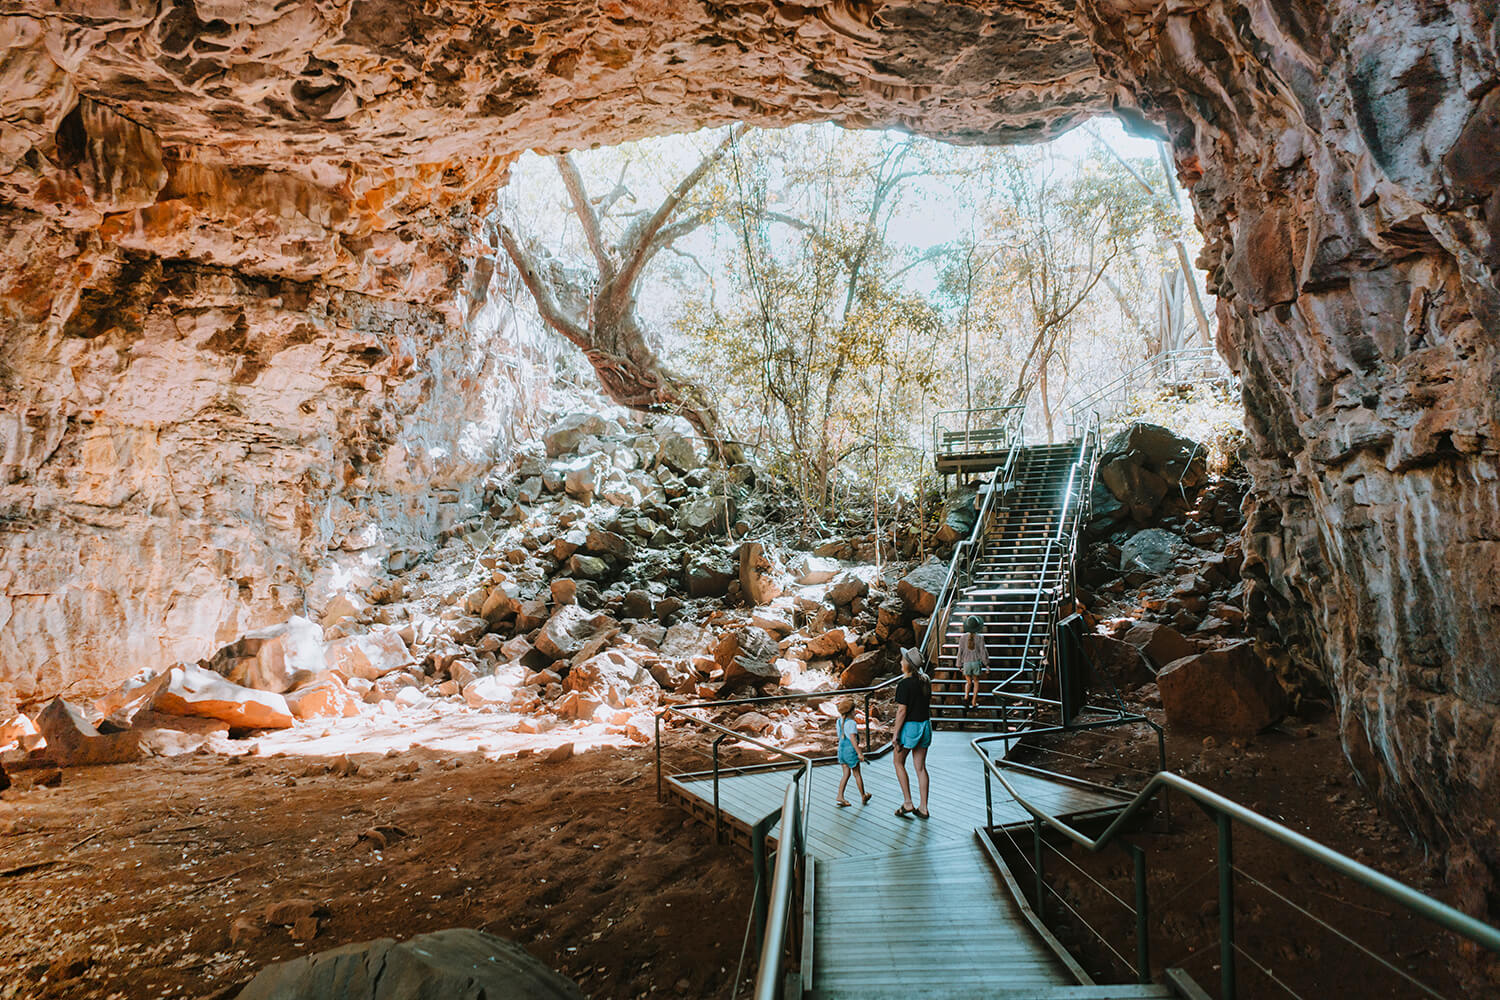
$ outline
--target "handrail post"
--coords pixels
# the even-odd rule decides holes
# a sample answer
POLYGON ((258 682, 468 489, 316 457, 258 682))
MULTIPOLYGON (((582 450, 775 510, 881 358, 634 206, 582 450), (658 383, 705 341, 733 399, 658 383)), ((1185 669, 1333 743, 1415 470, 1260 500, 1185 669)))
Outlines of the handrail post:
POLYGON ((994 816, 992 786, 990 771, 989 766, 983 767, 985 779, 986 823, 986 831, 992 831, 995 825, 994 816))
POLYGON ((866 754, 871 753, 871 718, 870 709, 872 692, 866 691, 864 695, 864 713, 865 717, 864 738, 864 749, 866 754))
POLYGON ((662 788, 661 726, 661 713, 654 713, 656 788, 656 796, 659 803, 663 797, 662 788))
POLYGON ((1225 812, 1214 810, 1218 830, 1218 860, 1221 984, 1221 1000, 1236 1000, 1234 896, 1233 861, 1231 819, 1225 812))
POLYGON ((720 790, 719 786, 720 770, 719 752, 721 743, 727 737, 721 734, 714 741, 712 745, 713 777, 713 796, 715 843, 722 843, 722 826, 720 806, 720 790))
POLYGON ((1039 920, 1045 921, 1045 886, 1043 874, 1043 857, 1042 824, 1039 818, 1033 818, 1034 842, 1033 858, 1035 871, 1036 913, 1039 920))
POLYGON ((1138 980, 1141 984, 1150 984, 1152 980, 1150 968, 1149 915, 1149 903, 1146 878, 1147 874, 1144 849, 1130 843, 1128 847, 1132 855, 1134 874, 1136 922, 1138 980))

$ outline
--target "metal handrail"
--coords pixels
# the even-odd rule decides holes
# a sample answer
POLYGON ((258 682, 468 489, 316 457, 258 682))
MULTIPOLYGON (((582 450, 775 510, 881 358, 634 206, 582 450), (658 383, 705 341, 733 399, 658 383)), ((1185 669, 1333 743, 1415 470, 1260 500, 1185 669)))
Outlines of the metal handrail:
POLYGON ((934 414, 932 423, 933 445, 933 455, 939 455, 954 450, 943 447, 940 424, 943 417, 958 414, 965 415, 964 440, 968 445, 968 437, 972 432, 968 425, 968 418, 975 414, 988 413, 998 413, 1007 414, 994 428, 981 428, 977 430, 1000 430, 1005 432, 1001 443, 1010 444, 1020 432, 1026 404, 1022 403, 1009 406, 942 410, 934 414))
MULTIPOLYGON (((1085 433, 1080 440, 1079 454, 1070 469, 1056 531, 1048 540, 1038 578, 1038 585, 1032 608, 1025 641, 1021 648, 1022 663, 1030 654, 1043 593, 1053 596, 1052 606, 1049 610, 1048 633, 1050 634, 1055 624, 1055 611, 1058 587, 1047 587, 1048 570, 1053 550, 1061 539, 1068 520, 1070 504, 1073 500, 1075 480, 1088 448, 1089 434, 1085 433)), ((1076 537, 1076 515, 1072 534, 1076 537)), ((1070 541, 1070 552, 1074 543, 1075 539, 1070 541)))
POLYGON ((782 991, 782 980, 786 964, 786 946, 787 926, 792 910, 792 896, 795 885, 795 874, 806 849, 806 834, 803 828, 806 818, 797 794, 797 780, 788 783, 781 812, 782 835, 779 839, 775 869, 768 895, 769 903, 754 991, 755 1000, 778 1000, 782 991))
MULTIPOLYGON (((976 738, 970 744, 985 766, 987 787, 992 776, 1039 824, 1044 824, 1080 846, 1095 854, 1118 839, 1133 819, 1157 796, 1173 790, 1185 795, 1211 815, 1219 826, 1221 1000, 1234 1000, 1236 995, 1231 822, 1238 822, 1291 849, 1350 878, 1362 886, 1500 955, 1500 929, 1482 922, 1174 772, 1163 770, 1154 775, 1098 837, 1091 837, 1026 798, 1003 774, 1009 763, 989 756, 984 745, 1010 737, 1005 734, 976 738)), ((1137 899, 1144 904, 1144 867, 1137 861, 1137 899)), ((1138 907, 1137 919, 1143 923, 1144 907, 1138 907)), ((1141 848, 1119 842, 1134 853, 1141 848)), ((1148 971, 1144 965, 1138 971, 1144 979, 1148 971)))
MULTIPOLYGON (((1129 390, 1147 374, 1154 374, 1160 369, 1168 367, 1207 361, 1222 372, 1222 376, 1232 380, 1234 376, 1214 347, 1197 347, 1161 352, 1133 367, 1103 386, 1091 392, 1070 407, 1069 428, 1076 428, 1082 420, 1082 414, 1124 389, 1128 400, 1129 390)), ((1099 414, 1096 407, 1093 413, 1099 414)))

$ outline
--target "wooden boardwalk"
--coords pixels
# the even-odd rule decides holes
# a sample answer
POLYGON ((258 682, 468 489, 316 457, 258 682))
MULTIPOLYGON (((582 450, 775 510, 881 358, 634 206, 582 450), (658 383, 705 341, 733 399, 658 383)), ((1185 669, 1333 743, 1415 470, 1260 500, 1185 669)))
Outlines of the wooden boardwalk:
MULTIPOLYGON (((974 832, 986 823, 982 766, 968 745, 974 734, 939 731, 929 754, 930 820, 896 818, 901 799, 889 755, 863 767, 871 803, 843 808, 832 804, 841 769, 835 762, 814 767, 808 850, 814 869, 811 997, 1060 997, 1086 980, 1035 931, 974 832)), ((774 770, 720 776, 720 806, 727 818, 746 828, 781 806, 791 771, 774 770)), ((1076 814, 1121 806, 1124 797, 1039 777, 1017 775, 1014 779, 1038 801, 1061 814, 1076 814)), ((712 778, 670 778, 678 797, 691 798, 699 816, 712 804, 712 778)), ((1023 821, 1027 815, 996 785, 995 818, 997 825, 1023 821)), ((1088 996, 1138 996, 1127 993, 1079 993, 1088 996)), ((858 803, 852 779, 846 795, 858 803)))

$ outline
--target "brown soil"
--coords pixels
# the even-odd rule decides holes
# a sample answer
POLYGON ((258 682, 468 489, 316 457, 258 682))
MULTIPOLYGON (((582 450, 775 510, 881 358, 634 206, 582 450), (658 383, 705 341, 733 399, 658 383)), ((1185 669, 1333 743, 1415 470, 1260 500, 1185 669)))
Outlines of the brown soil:
POLYGON ((226 996, 267 963, 352 942, 465 925, 513 938, 596 997, 705 996, 721 992, 734 972, 749 906, 750 871, 747 859, 715 844, 706 829, 655 799, 652 750, 600 748, 551 764, 541 754, 495 761, 480 754, 415 749, 390 756, 360 755, 353 775, 329 772, 330 758, 296 755, 240 759, 209 754, 65 771, 55 789, 35 784, 40 772, 22 772, 0 803, 0 998, 118 998, 226 996), (314 941, 293 941, 287 928, 269 927, 237 946, 229 940, 232 923, 294 896, 308 898, 328 908, 314 941))
MULTIPOLYGON (((1495 996, 1496 984, 1472 965, 1472 949, 1463 940, 1291 850, 1237 824, 1233 844, 1235 866, 1267 887, 1236 877, 1236 934, 1245 953, 1237 963, 1241 997, 1288 996, 1250 961, 1263 965, 1301 997, 1406 997, 1422 995, 1414 986, 1378 965, 1271 894, 1272 889, 1449 997, 1495 996)), ((1335 721, 1327 714, 1315 719, 1292 719, 1251 740, 1226 741, 1169 732, 1166 745, 1169 768, 1408 885, 1450 903, 1452 895, 1440 881, 1440 862, 1382 815, 1355 782, 1340 749, 1335 721)), ((1219 995, 1217 827, 1206 814, 1179 796, 1172 799, 1170 833, 1154 832, 1155 823, 1128 838, 1147 852, 1152 967, 1183 967, 1212 995, 1219 995)), ((1094 854, 1060 842, 1044 853, 1048 884, 1078 913, 1070 915, 1049 892, 1047 923, 1099 981, 1130 982, 1130 971, 1081 924, 1086 920, 1129 962, 1136 958, 1130 856, 1115 846, 1094 854)), ((1158 765, 1155 740, 1147 726, 1052 737, 1030 757, 1034 764, 1134 791, 1158 765)), ((1021 833, 1007 850, 1019 882, 1030 892, 1032 837, 1021 833)))

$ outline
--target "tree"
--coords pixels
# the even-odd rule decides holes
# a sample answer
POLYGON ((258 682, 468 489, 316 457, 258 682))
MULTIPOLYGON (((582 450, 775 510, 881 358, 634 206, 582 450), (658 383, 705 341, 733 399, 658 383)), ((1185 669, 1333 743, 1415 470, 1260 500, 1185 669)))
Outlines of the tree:
POLYGON ((682 327, 693 367, 715 373, 717 385, 740 387, 735 412, 754 423, 742 429, 768 447, 776 465, 797 492, 806 518, 822 518, 834 508, 837 469, 869 453, 873 459, 890 440, 889 424, 896 413, 907 433, 911 420, 899 411, 901 394, 930 370, 931 347, 905 358, 904 345, 930 339, 938 327, 936 312, 923 297, 905 288, 899 278, 912 261, 888 239, 888 226, 905 183, 932 172, 920 155, 923 140, 885 135, 824 133, 811 142, 804 134, 760 133, 753 144, 735 150, 733 207, 720 220, 734 235, 733 295, 725 306, 684 316, 682 327))
POLYGON ((713 218, 713 205, 688 205, 688 196, 718 162, 746 126, 737 126, 670 190, 654 211, 633 213, 614 240, 605 238, 605 221, 617 220, 612 212, 626 193, 623 171, 613 190, 599 198, 589 196, 577 166, 567 153, 553 159, 592 256, 594 272, 586 275, 562 266, 538 241, 520 239, 503 219, 496 221, 499 240, 534 300, 544 322, 583 351, 608 396, 621 405, 644 412, 680 414, 690 421, 712 454, 728 464, 743 461, 743 450, 723 432, 717 406, 697 382, 668 368, 650 344, 637 314, 637 302, 645 270, 657 254, 713 218))

